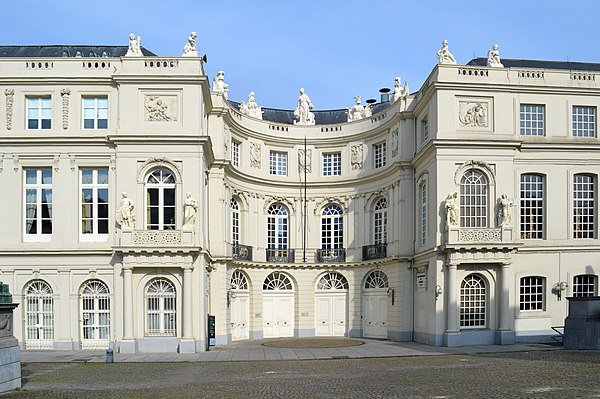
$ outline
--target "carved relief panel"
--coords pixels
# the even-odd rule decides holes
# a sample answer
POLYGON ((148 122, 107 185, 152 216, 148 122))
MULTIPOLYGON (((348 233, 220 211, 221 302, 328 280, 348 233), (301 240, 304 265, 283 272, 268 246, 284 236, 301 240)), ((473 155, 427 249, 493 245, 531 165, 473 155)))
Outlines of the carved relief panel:
POLYGON ((179 103, 177 95, 157 94, 144 94, 144 121, 149 122, 177 122, 179 118, 179 103))
POLYGON ((493 98, 474 98, 458 97, 458 107, 457 124, 459 129, 472 130, 478 130, 493 131, 493 98))

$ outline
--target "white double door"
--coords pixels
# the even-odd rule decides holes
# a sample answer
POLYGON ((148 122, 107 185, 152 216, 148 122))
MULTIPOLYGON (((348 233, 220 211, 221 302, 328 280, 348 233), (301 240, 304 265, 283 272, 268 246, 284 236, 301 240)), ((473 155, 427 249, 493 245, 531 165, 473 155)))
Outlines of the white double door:
POLYGON ((388 301, 389 299, 385 290, 373 290, 373 292, 365 291, 363 293, 363 336, 370 338, 387 338, 388 326, 388 301))
POLYGON ((230 315, 231 319, 231 340, 240 340, 249 339, 249 328, 248 324, 249 318, 249 294, 246 292, 235 292, 235 296, 232 296, 231 301, 231 311, 230 315))
POLYGON ((315 292, 315 335, 320 336, 345 336, 347 332, 346 324, 347 314, 347 291, 340 292, 327 292, 325 293, 315 292))
POLYGON ((267 291, 263 293, 263 338, 286 337, 294 337, 294 293, 275 293, 267 291))

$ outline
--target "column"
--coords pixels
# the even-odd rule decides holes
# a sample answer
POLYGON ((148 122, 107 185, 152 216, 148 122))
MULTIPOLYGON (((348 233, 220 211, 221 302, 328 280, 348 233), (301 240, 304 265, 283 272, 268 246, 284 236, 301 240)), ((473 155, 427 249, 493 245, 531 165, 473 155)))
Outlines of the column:
POLYGON ((446 289, 448 301, 447 306, 447 332, 459 332, 459 302, 458 304, 459 291, 457 283, 457 264, 453 263, 449 263, 447 268, 448 272, 448 276, 446 289))
POLYGON ((123 266, 123 335, 123 339, 128 340, 133 340, 133 299, 132 276, 132 266, 123 266))
POLYGON ((183 267, 183 339, 191 339, 193 335, 192 322, 192 265, 183 267))
POLYGON ((501 268, 500 273, 501 288, 499 302, 500 300, 500 311, 499 330, 511 330, 510 321, 510 314, 509 301, 510 297, 509 280, 509 276, 511 264, 509 263, 504 263, 501 268))

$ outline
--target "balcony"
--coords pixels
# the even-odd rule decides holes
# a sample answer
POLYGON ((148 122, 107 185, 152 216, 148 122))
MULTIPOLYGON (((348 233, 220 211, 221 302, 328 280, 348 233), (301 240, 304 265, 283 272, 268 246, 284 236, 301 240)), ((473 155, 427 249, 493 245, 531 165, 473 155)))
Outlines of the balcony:
POLYGON ((382 243, 380 244, 376 244, 364 246, 362 248, 362 259, 367 260, 378 259, 387 257, 387 243, 382 243))
POLYGON ((322 263, 336 263, 345 262, 346 254, 344 247, 337 249, 317 249, 316 256, 317 262, 322 263))
POLYGON ((232 251, 232 256, 234 259, 248 261, 252 261, 253 255, 253 247, 251 246, 239 244, 233 244, 231 245, 232 251))
POLYGON ((511 227, 487 228, 472 228, 450 227, 447 231, 447 240, 446 244, 452 245, 457 244, 494 245, 512 243, 514 239, 513 235, 513 231, 511 227))
POLYGON ((122 230, 120 237, 120 246, 145 247, 173 247, 194 245, 194 231, 170 230, 122 230))
POLYGON ((282 263, 294 263, 295 252, 294 249, 272 249, 266 248, 266 258, 267 262, 282 263))

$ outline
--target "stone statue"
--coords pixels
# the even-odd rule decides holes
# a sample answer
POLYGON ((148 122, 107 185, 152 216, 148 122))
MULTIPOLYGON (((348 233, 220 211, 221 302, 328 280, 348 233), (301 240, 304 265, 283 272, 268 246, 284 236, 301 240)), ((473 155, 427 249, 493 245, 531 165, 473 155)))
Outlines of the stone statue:
POLYGON ((314 108, 314 107, 309 97, 305 92, 302 87, 300 90, 300 95, 298 99, 298 104, 296 109, 294 112, 294 125, 315 125, 315 116, 310 110, 314 108))
POLYGON ((371 109, 369 105, 364 108, 361 104, 361 97, 357 95, 354 99, 355 103, 354 107, 348 108, 348 122, 359 120, 371 116, 371 109))
POLYGON ((116 216, 116 220, 123 230, 133 230, 135 223, 134 202, 128 197, 126 192, 122 192, 122 198, 120 202, 120 206, 117 212, 116 216))
POLYGON ((250 145, 250 162, 252 167, 259 168, 260 170, 261 164, 261 146, 259 143, 255 143, 251 142, 250 145))
POLYGON ((195 32, 191 32, 190 36, 188 37, 188 41, 185 45, 183 49, 183 53, 182 56, 185 57, 198 57, 197 49, 196 47, 196 43, 197 33, 195 32))
POLYGON ((495 43, 492 47, 488 52, 487 66, 492 67, 504 67, 504 66, 501 62, 499 52, 499 45, 495 43))
POLYGON ((393 131, 392 130, 391 139, 392 156, 394 157, 398 155, 398 147, 399 143, 398 136, 398 130, 397 128, 393 131))
POLYGON ((452 192, 446 197, 445 201, 446 219, 447 227, 458 226, 458 207, 456 201, 458 197, 458 192, 452 192))
POLYGON ((240 112, 254 118, 262 120, 262 108, 256 103, 255 98, 255 93, 251 91, 248 97, 248 102, 247 104, 242 101, 240 105, 240 112))
POLYGON ((143 56, 141 49, 141 37, 139 36, 137 37, 137 41, 134 33, 130 33, 129 38, 129 45, 128 50, 125 56, 127 57, 132 56, 143 56))
POLYGON ((298 172, 301 173, 305 171, 305 169, 307 173, 311 173, 312 171, 311 162, 312 164, 312 153, 311 149, 307 149, 305 155, 305 150, 303 149, 299 149, 298 152, 298 172))
POLYGON ((448 46, 448 41, 444 39, 442 42, 442 46, 440 50, 437 51, 438 63, 441 64, 456 64, 456 61, 452 53, 449 51, 448 46))
POLYGON ((228 95, 229 85, 225 83, 224 78, 224 71, 218 71, 213 80, 213 86, 212 90, 213 92, 222 93, 224 98, 227 99, 228 95))
POLYGON ((189 191, 186 195, 186 198, 184 202, 184 222, 182 230, 194 230, 198 207, 198 202, 191 197, 191 193, 189 191))
POLYGON ((400 106, 401 111, 406 109, 407 103, 407 99, 409 92, 408 83, 405 84, 403 89, 401 85, 401 80, 400 76, 395 78, 394 88, 392 92, 391 102, 393 103, 398 100, 402 100, 400 106))
POLYGON ((497 222, 499 227, 504 227, 511 226, 512 222, 511 211, 513 204, 512 200, 509 200, 506 194, 502 194, 499 200, 499 205, 497 213, 497 222))
POLYGON ((360 143, 359 145, 355 145, 351 146, 351 165, 353 170, 355 170, 362 169, 363 165, 363 147, 360 143))

